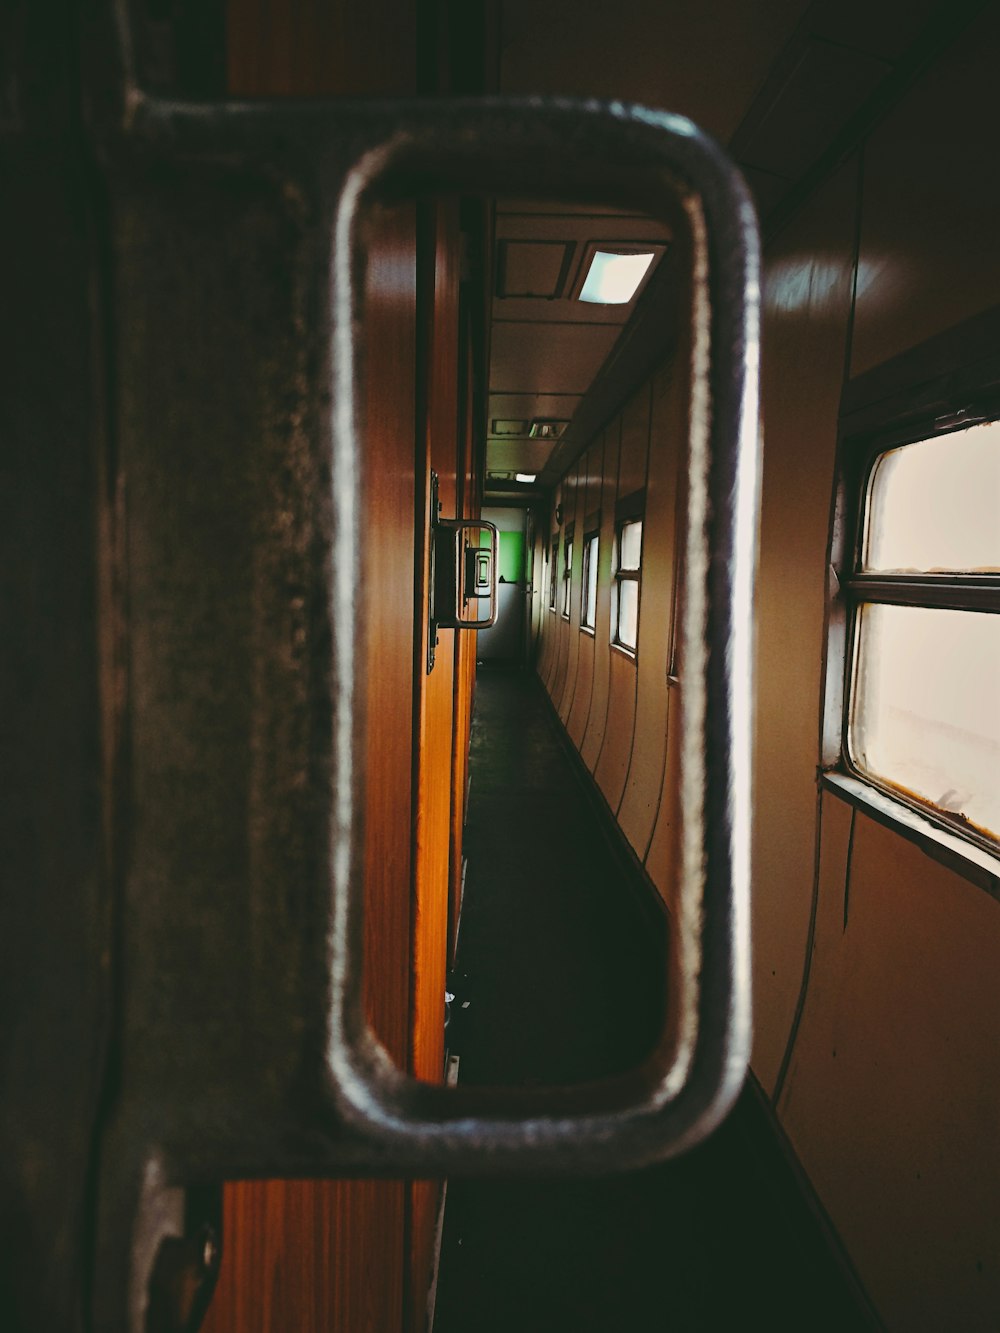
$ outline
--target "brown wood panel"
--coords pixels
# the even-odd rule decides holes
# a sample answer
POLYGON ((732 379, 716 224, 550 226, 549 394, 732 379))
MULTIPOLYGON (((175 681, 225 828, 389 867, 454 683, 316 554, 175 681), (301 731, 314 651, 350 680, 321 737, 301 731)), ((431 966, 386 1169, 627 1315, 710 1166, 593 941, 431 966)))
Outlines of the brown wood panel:
MULTIPOLYGON (((456 634, 454 674, 450 875, 450 895, 447 962, 450 967, 454 962, 462 892, 463 839, 466 813, 469 767, 469 749, 475 681, 477 631, 456 634)), ((470 321, 469 305, 463 301, 460 334, 461 377, 463 392, 460 408, 460 431, 458 446, 461 462, 456 479, 458 495, 457 510, 460 517, 471 518, 479 516, 480 503, 476 485, 474 397, 476 343, 470 321)))
MULTIPOLYGON (((542 590, 542 607, 540 621, 540 643, 537 669, 540 679, 551 697, 553 675, 558 656, 558 612, 551 610, 549 604, 551 571, 553 558, 552 551, 553 540, 561 534, 554 517, 554 511, 560 502, 561 486, 555 490, 552 499, 552 516, 545 536, 546 548, 545 586, 542 590)), ((558 549, 555 559, 558 574, 558 549)))
POLYGON ((635 735, 626 786, 618 816, 624 834, 640 859, 645 857, 654 829, 666 762, 668 699, 667 674, 672 638, 675 591, 676 520, 678 471, 685 456, 689 407, 687 387, 687 355, 683 349, 651 381, 651 412, 646 489, 635 735))
POLYGON ((536 507, 529 511, 528 522, 528 544, 531 552, 530 579, 530 597, 528 601, 528 628, 529 640, 526 652, 526 661, 530 666, 536 662, 540 651, 540 638, 542 618, 545 607, 544 544, 547 526, 544 512, 536 507))
POLYGON ((650 388, 648 382, 641 386, 626 404, 621 414, 621 440, 618 473, 617 498, 622 499, 641 489, 645 483, 647 465, 650 419, 650 388))
POLYGON ((672 628, 664 666, 673 673, 668 679, 665 717, 666 747, 656 818, 644 861, 645 869, 670 911, 675 913, 678 903, 679 863, 681 735, 680 721, 684 666, 680 628, 683 606, 680 586, 685 535, 687 496, 686 470, 679 462, 675 483, 674 544, 673 550, 675 595, 672 611, 672 628))
POLYGON ((555 508, 558 501, 558 487, 551 497, 550 508, 545 521, 541 526, 540 536, 543 546, 542 582, 535 670, 543 685, 547 691, 551 674, 553 642, 552 625, 552 614, 549 609, 549 582, 550 578, 552 541, 556 533, 555 508))
POLYGON ((463 838, 466 817, 469 768, 469 747, 471 732, 471 717, 474 695, 476 660, 476 633, 471 631, 456 635, 453 702, 454 730, 452 765, 452 793, 450 871, 449 875, 450 891, 447 961, 449 968, 454 964, 462 897, 463 838))
POLYGON ((354 1329, 393 1330, 403 1327, 402 1286, 404 1219, 404 1190, 400 1182, 368 1181, 252 1181, 225 1188, 223 1227, 225 1246, 218 1286, 203 1328, 210 1333, 277 1333, 292 1328, 298 1333, 353 1333, 354 1329), (359 1244, 358 1228, 378 1238, 376 1249, 367 1238, 359 1244))
MULTIPOLYGON (((549 692, 554 704, 560 699, 566 676, 569 644, 568 623, 562 616, 562 583, 564 528, 560 532, 560 541, 558 557, 557 588, 556 608, 550 615, 554 641, 554 657, 549 685, 549 692)), ((568 487, 563 487, 564 496, 569 493, 568 487)))
POLYGON ((765 268, 762 391, 765 430, 757 616, 753 933, 755 1016, 753 1071, 767 1091, 773 1087, 793 1019, 806 957, 814 868, 816 790, 829 511, 833 485, 837 415, 842 383, 852 284, 857 168, 853 161, 832 177, 777 239, 765 268))
POLYGON ((617 481, 620 450, 620 419, 615 419, 604 431, 602 482, 602 519, 599 552, 598 597, 595 637, 594 676, 586 728, 581 747, 583 761, 592 773, 595 769, 603 746, 608 712, 611 650, 610 645, 610 590, 614 540, 614 506, 617 490, 617 481))
MULTIPOLYGON (((421 365, 425 388, 423 419, 419 423, 417 474, 423 493, 424 532, 421 579, 415 603, 422 641, 414 664, 417 698, 418 750, 414 858, 411 1073, 423 1081, 441 1083, 444 1073, 444 1001, 448 947, 453 777, 453 711, 455 700, 455 630, 439 629, 434 671, 425 673, 427 625, 425 612, 429 574, 430 470, 437 472, 442 516, 454 517, 458 500, 459 250, 459 218, 455 202, 438 201, 425 205, 427 230, 421 248, 424 319, 421 365)), ((413 1330, 424 1326, 440 1185, 434 1180, 411 1183, 410 1258, 410 1317, 413 1330)))
POLYGON ((569 615, 569 622, 563 622, 566 639, 566 668, 561 691, 555 702, 561 719, 565 723, 572 705, 572 699, 576 683, 580 642, 580 592, 582 580, 582 557, 584 508, 586 495, 586 462, 582 458, 571 474, 570 496, 571 500, 564 522, 571 522, 574 530, 569 615))
POLYGON ((556 598, 555 610, 551 613, 556 651, 549 686, 549 692, 553 703, 557 705, 564 687, 568 662, 569 635, 567 622, 562 615, 564 548, 566 525, 573 511, 574 493, 571 476, 565 476, 560 484, 559 501, 562 511, 562 519, 559 529, 559 543, 557 567, 556 598))
POLYGON ((534 609, 537 600, 537 610, 534 616, 535 631, 534 650, 534 669, 541 683, 547 685, 550 642, 548 600, 551 535, 547 524, 543 524, 536 536, 535 589, 532 601, 534 609))
MULTIPOLYGON (((370 341, 366 401, 368 455, 380 461, 366 478, 365 507, 369 697, 367 761, 365 992, 371 1022, 395 1058, 405 1066, 408 1051, 410 934, 412 591, 398 570, 412 568, 414 544, 413 452, 415 329, 415 244, 412 216, 397 215, 372 242, 366 333, 370 341)), ((212 1333, 321 1333, 403 1329, 407 1192, 401 1181, 259 1181, 227 1183, 224 1194, 224 1252, 219 1284, 204 1327, 212 1333)), ((381 0, 365 9, 305 0, 230 0, 228 11, 229 92, 238 95, 350 95, 415 91, 415 11, 400 0, 381 0)))
POLYGON ((995 153, 996 106, 993 81, 1000 42, 1000 6, 988 5, 957 44, 918 81, 874 133, 865 148, 862 230, 851 370, 854 376, 1000 302, 1000 268, 995 259, 997 220, 1000 209, 1000 182, 995 171, 983 169, 995 153))
POLYGON ((607 719, 603 746, 594 774, 596 780, 612 812, 617 812, 624 789, 634 734, 636 691, 636 662, 621 652, 612 648, 610 654, 607 719))
MULTIPOLYGON (((546 609, 546 632, 550 639, 547 656, 545 684, 551 699, 556 700, 564 668, 565 639, 561 614, 561 576, 563 556, 563 541, 564 525, 553 520, 552 537, 558 538, 555 561, 556 567, 556 600, 554 609, 546 609)), ((568 486, 564 478, 557 488, 553 498, 553 511, 564 508, 568 500, 568 486)))
MULTIPOLYGON (((455 631, 439 629, 435 665, 431 674, 421 670, 426 657, 426 591, 429 568, 429 546, 425 536, 423 554, 424 573, 416 604, 423 640, 414 667, 418 690, 419 765, 415 825, 414 976, 413 986, 414 1022, 411 1062, 414 1075, 437 1083, 442 1078, 444 966, 446 955, 446 912, 450 841, 455 631)), ((458 458, 456 395, 458 368, 457 313, 458 289, 458 226, 455 211, 441 202, 427 206, 432 230, 421 262, 430 265, 431 300, 425 313, 423 368, 426 376, 426 404, 418 469, 424 493, 425 531, 429 531, 430 470, 437 472, 442 516, 453 517, 456 510, 458 458)))
POLYGON ((679 856, 680 806, 680 734, 681 684, 671 684, 668 690, 665 723, 667 742, 663 773, 655 823, 644 863, 647 873, 671 912, 675 912, 678 906, 677 891, 680 866, 679 856))
POLYGON ((924 1333, 953 1328, 973 1333, 992 1331, 1000 1298, 1000 1191, 1000 1013, 996 967, 1000 944, 1000 903, 883 826, 825 793, 818 928, 809 993, 779 1112, 795 1148, 888 1328, 924 1333))
MULTIPOLYGON (((596 629, 597 617, 595 613, 595 633, 588 633, 581 631, 579 637, 577 680, 566 724, 568 734, 577 748, 581 746, 589 715, 593 690, 595 655, 597 648, 596 629)), ((581 527, 581 559, 587 529, 586 520, 589 515, 600 509, 603 478, 604 454, 604 433, 586 451, 583 462, 587 477, 587 487, 582 510, 584 521, 581 527)), ((598 573, 600 573, 600 541, 598 551, 598 573)))
POLYGON ((228 86, 231 96, 356 96, 403 95, 416 92, 417 6, 397 0, 368 0, 363 8, 344 0, 228 0, 227 19, 228 86))
MULTIPOLYGON (((617 813, 623 795, 634 738, 637 679, 637 661, 621 651, 610 648, 607 719, 601 752, 595 770, 595 778, 613 812, 617 813)), ((650 389, 648 384, 641 387, 626 404, 621 415, 621 435, 616 500, 624 498, 643 488, 646 480, 650 419, 650 389)), ((640 590, 638 653, 642 653, 643 614, 642 594, 640 590)), ((612 525, 612 553, 614 541, 614 529, 612 525)))
MULTIPOLYGON (((375 352, 368 362, 366 443, 383 464, 366 477, 366 650, 369 697, 366 744, 365 995, 371 1023, 396 1060, 405 1067, 408 1052, 410 927, 412 592, 398 572, 412 567, 414 543, 412 476, 415 322, 415 248, 411 210, 386 221, 372 242, 366 334, 375 352), (394 281, 379 278, 387 270, 394 281)), ((225 1188, 225 1258, 206 1328, 215 1333, 248 1329, 398 1327, 402 1318, 404 1189, 400 1182, 270 1182, 232 1183, 225 1188), (382 1275, 377 1285, 367 1278, 374 1269, 382 1275)))
POLYGON ((369 1016, 376 1033, 402 1068, 407 1064, 409 1044, 409 959, 410 947, 412 684, 414 645, 413 592, 406 574, 413 568, 415 541, 412 426, 416 386, 416 238, 413 206, 385 216, 376 234, 370 262, 365 327, 368 361, 366 396, 366 449, 380 464, 367 472, 365 492, 365 603, 367 680, 365 993, 369 1016))

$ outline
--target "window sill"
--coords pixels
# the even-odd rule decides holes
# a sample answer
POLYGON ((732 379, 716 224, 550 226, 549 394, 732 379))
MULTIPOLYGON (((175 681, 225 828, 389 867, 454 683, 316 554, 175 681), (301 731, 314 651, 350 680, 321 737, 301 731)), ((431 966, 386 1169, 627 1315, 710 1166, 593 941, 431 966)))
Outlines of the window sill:
POLYGON ((595 637, 595 626, 580 624, 580 632, 587 634, 591 639, 595 637))
POLYGON ((625 658, 635 665, 637 661, 637 651, 630 649, 619 643, 613 642, 610 645, 611 650, 625 658))
POLYGON ((832 772, 823 774, 821 783, 825 789, 919 847, 932 858, 1000 900, 1000 857, 967 841, 959 835, 942 828, 900 800, 894 799, 866 782, 844 774, 832 772))

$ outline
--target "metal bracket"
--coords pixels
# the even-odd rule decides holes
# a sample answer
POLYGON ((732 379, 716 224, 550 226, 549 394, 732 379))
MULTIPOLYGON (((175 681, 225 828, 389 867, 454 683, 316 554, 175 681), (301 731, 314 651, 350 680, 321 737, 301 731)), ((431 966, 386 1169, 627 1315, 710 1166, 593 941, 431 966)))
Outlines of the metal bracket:
MULTIPOLYGON (((0 931, 13 941, 12 1082, 9 1124, 32 1127, 7 1155, 24 1165, 7 1193, 34 1233, 58 1237, 59 1315, 33 1324, 68 1327, 73 1275, 92 1260, 91 1321, 96 1330, 144 1329, 152 1280, 170 1281, 190 1190, 233 1177, 609 1172, 667 1158, 705 1137, 734 1099, 745 1074, 750 1030, 748 930, 752 619, 757 500, 758 247, 753 209, 742 181, 721 150, 685 118, 616 103, 557 100, 195 103, 149 96, 132 76, 129 45, 89 31, 99 10, 125 25, 126 4, 81 9, 96 64, 83 81, 101 204, 65 233, 71 242, 98 228, 113 282, 70 282, 54 267, 51 326, 61 338, 59 411, 49 412, 28 375, 14 420, 46 434, 10 451, 24 470, 55 460, 41 482, 28 472, 25 494, 51 496, 102 448, 114 459, 116 486, 100 532, 73 527, 75 559, 46 565, 76 616, 99 600, 104 659, 78 652, 94 626, 54 642, 102 704, 80 771, 88 822, 75 843, 76 868, 28 849, 0 931), (418 1084, 396 1067, 367 1024, 362 992, 364 821, 364 545, 359 502, 366 467, 357 331, 364 328, 360 255, 368 212, 382 202, 447 190, 614 203, 664 219, 690 263, 683 335, 692 348, 682 640, 680 857, 669 1030, 646 1065, 598 1087, 475 1090, 418 1084), (78 1074, 81 1108, 61 1122, 47 1076, 93 1049, 92 1069, 78 1074), (110 565, 98 596, 69 582, 99 547, 110 565), (104 341, 89 380, 66 373, 99 323, 104 341), (52 1004, 48 975, 71 976, 86 1008, 52 1004), (79 1245, 83 1216, 95 1217, 92 1247, 79 1245), (82 425, 67 435, 71 400, 82 425), (86 304, 100 290, 101 320, 86 304)), ((443 597, 438 564, 463 587, 462 532, 443 525, 433 592, 443 597)), ((34 189, 32 217, 46 226, 60 214, 61 195, 34 189)), ((31 253, 27 213, 12 207, 13 256, 31 253)), ((49 807, 24 815, 12 813, 39 847, 49 807)), ((21 300, 20 339, 38 324, 38 293, 21 300)), ((13 145, 10 176, 43 159, 13 145)), ((12 569, 30 529, 12 527, 12 569)), ((47 750, 31 735, 22 747, 34 764, 47 750)), ((27 761, 22 791, 42 790, 27 761)), ((57 235, 50 254, 76 260, 57 235)), ((69 678, 49 697, 75 699, 69 678)), ((64 161, 80 161, 75 128, 64 161)))
POLYGON ((439 514, 440 507, 438 475, 431 471, 431 514, 430 573, 428 595, 428 638, 427 673, 433 670, 438 629, 474 630, 490 628, 496 621, 498 610, 498 531, 495 525, 479 519, 442 519, 439 514), (491 604, 487 617, 463 616, 463 609, 472 599, 487 598, 491 604), (469 545, 466 539, 469 533, 489 532, 491 545, 486 549, 469 545))

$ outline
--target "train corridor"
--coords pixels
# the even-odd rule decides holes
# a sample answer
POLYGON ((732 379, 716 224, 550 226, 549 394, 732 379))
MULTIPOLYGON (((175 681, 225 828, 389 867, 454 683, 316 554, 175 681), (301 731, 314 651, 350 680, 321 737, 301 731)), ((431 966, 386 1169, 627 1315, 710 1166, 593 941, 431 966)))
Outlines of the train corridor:
MULTIPOLYGON (((676 1161, 619 1177, 594 1180, 454 1180, 448 1187, 433 1333, 585 1333, 589 1330, 717 1330, 743 1328, 842 1331, 875 1327, 773 1137, 759 1095, 748 1087, 730 1118, 710 1141, 676 1161)), ((662 986, 656 913, 627 884, 535 678, 521 672, 479 669, 471 751, 471 785, 466 841, 468 864, 448 1045, 460 1059, 459 1081, 468 1085, 566 1083, 605 1076, 640 1061, 658 1032, 662 986)))

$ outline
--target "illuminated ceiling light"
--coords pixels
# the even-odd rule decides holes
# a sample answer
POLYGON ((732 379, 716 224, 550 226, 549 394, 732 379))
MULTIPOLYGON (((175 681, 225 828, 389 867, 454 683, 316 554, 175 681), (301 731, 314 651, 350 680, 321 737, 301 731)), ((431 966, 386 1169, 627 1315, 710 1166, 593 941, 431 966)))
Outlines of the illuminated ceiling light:
POLYGON ((530 484, 535 482, 537 474, 518 473, 515 474, 515 480, 520 483, 526 484, 530 484))
POLYGON ((655 256, 653 252, 621 254, 598 250, 594 252, 589 269, 578 299, 585 302, 607 304, 627 304, 635 295, 655 256))

